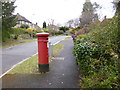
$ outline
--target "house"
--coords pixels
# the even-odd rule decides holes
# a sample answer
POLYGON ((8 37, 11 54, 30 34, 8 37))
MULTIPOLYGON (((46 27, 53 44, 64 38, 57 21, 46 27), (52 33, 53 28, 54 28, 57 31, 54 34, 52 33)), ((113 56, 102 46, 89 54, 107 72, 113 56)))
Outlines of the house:
POLYGON ((35 29, 40 30, 40 27, 36 24, 38 23, 34 24, 27 19, 23 16, 21 16, 18 12, 17 14, 17 21, 18 19, 16 26, 14 27, 19 27, 23 24, 26 24, 30 26, 28 27, 35 29))
POLYGON ((59 31, 59 27, 56 26, 51 24, 49 25, 48 23, 48 26, 46 28, 51 31, 59 31))
POLYGON ((30 28, 33 28, 32 24, 33 23, 29 21, 29 20, 22 16, 18 13, 17 14, 17 21, 18 19, 16 26, 14 27, 19 27, 23 24, 25 24, 29 25, 30 28))
POLYGON ((43 30, 38 26, 37 22, 36 24, 33 24, 33 27, 37 30, 43 30))
POLYGON ((104 18, 102 22, 101 21, 100 26, 105 27, 107 24, 108 26, 108 22, 109 24, 112 20, 112 18, 107 18, 105 15, 104 18))

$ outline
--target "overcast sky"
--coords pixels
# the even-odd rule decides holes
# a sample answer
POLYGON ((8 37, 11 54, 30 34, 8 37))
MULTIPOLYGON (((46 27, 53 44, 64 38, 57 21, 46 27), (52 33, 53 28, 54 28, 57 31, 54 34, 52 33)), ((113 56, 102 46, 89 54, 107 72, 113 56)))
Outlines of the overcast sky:
MULTIPOLYGON (((15 14, 18 13, 34 23, 36 23, 36 21, 41 28, 44 21, 48 22, 51 20, 49 19, 54 19, 56 24, 62 24, 62 25, 66 22, 71 19, 78 18, 81 14, 84 2, 86 1, 84 0, 16 0, 15 5, 18 7, 15 10, 15 14)), ((99 12, 102 19, 103 17, 103 16, 107 15, 107 18, 111 18, 114 14, 112 7, 112 3, 110 3, 114 0, 89 0, 93 3, 94 2, 96 2, 102 6, 103 7, 99 12)))

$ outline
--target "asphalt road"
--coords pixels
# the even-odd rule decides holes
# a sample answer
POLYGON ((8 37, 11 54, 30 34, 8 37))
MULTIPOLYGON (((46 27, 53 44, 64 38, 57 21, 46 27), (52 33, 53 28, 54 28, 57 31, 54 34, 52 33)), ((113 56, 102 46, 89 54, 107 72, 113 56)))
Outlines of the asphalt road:
POLYGON ((60 44, 64 45, 64 46, 60 53, 56 56, 52 60, 49 64, 49 72, 40 74, 34 74, 36 73, 32 74, 6 74, 2 79, 2 86, 3 90, 5 88, 41 88, 40 90, 42 90, 42 88, 51 88, 51 90, 53 89, 54 90, 53 88, 61 88, 59 89, 64 88, 69 88, 74 90, 75 89, 80 90, 79 83, 80 83, 79 79, 80 80, 79 74, 80 76, 79 70, 77 64, 76 66, 75 58, 72 53, 72 52, 74 45, 72 38, 69 38, 68 41, 63 41, 58 44, 60 44))
MULTIPOLYGON (((3 48, 2 51, 2 74, 9 70, 12 66, 20 62, 25 59, 30 57, 38 52, 38 50, 37 41, 35 41, 33 42, 25 43, 17 45, 11 47, 3 48)), ((59 36, 55 37, 50 37, 49 40, 52 44, 56 44, 61 40, 66 38, 66 36, 59 36)))

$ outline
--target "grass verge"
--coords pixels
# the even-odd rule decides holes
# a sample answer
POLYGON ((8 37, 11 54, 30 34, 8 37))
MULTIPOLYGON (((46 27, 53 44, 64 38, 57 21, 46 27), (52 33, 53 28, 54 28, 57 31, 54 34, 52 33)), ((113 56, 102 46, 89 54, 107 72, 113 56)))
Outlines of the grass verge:
POLYGON ((70 38, 72 37, 70 35, 69 37, 65 37, 69 39, 70 38))
POLYGON ((25 43, 36 41, 38 39, 32 39, 34 40, 29 40, 17 42, 12 42, 14 43, 10 42, 11 43, 8 42, 7 44, 3 44, 2 47, 0 47, 1 48, 4 47, 2 48, 7 47, 14 46, 15 45, 25 43))
POLYGON ((68 39, 63 39, 65 40, 60 40, 63 41, 68 41, 68 39))
POLYGON ((38 69, 38 63, 37 65, 38 55, 36 55, 34 56, 22 63, 18 65, 9 72, 7 73, 10 74, 17 74, 15 73, 19 74, 23 74, 24 72, 24 74, 27 73, 28 74, 37 73, 38 69))
MULTIPOLYGON (((7 73, 10 74, 39 74, 38 69, 38 55, 36 55, 32 57, 24 62, 20 64, 14 68, 9 72, 7 73)), ((63 45, 54 45, 53 48, 53 55, 55 56, 60 53, 60 52, 63 47, 63 45)))
POLYGON ((61 44, 57 45, 54 45, 53 48, 53 56, 55 56, 59 54, 63 47, 63 45, 61 44))
POLYGON ((61 41, 69 41, 67 40, 71 38, 71 37, 67 37, 63 40, 61 41))

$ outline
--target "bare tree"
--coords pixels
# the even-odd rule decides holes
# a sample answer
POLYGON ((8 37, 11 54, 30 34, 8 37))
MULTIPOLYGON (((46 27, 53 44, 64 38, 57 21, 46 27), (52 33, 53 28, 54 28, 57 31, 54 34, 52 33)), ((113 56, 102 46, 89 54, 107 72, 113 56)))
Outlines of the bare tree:
POLYGON ((76 19, 72 19, 68 21, 65 25, 66 26, 70 28, 73 28, 81 25, 80 24, 79 18, 74 18, 76 19))
POLYGON ((48 24, 50 25, 54 25, 54 19, 50 19, 49 21, 48 19, 48 24))
POLYGON ((76 27, 80 26, 80 23, 79 18, 75 18, 77 19, 74 19, 74 27, 76 27))
POLYGON ((69 28, 73 28, 72 27, 74 23, 74 20, 72 19, 67 22, 69 28))

